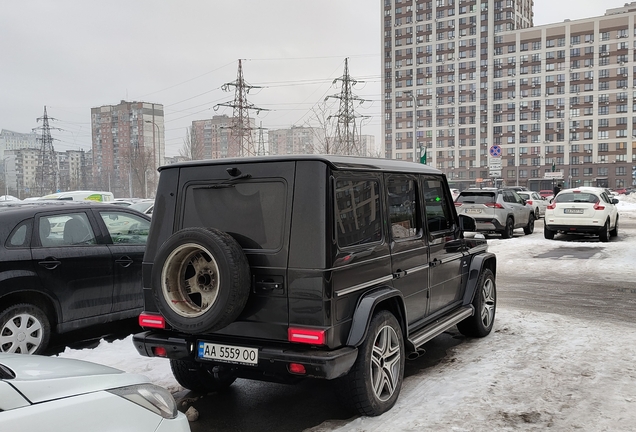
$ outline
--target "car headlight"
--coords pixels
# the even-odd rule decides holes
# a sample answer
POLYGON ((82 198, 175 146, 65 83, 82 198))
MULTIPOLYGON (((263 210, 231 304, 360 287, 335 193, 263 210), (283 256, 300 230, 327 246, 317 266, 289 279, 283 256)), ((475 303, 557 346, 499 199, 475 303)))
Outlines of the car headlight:
POLYGON ((167 390, 159 386, 151 384, 141 384, 130 386, 107 390, 111 393, 122 397, 159 415, 167 419, 173 419, 177 417, 178 412, 176 403, 171 393, 167 390))

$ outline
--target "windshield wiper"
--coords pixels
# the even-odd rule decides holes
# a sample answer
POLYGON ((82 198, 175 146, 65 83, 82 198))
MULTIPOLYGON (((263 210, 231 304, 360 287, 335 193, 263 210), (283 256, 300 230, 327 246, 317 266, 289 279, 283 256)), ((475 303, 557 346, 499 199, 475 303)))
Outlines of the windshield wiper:
POLYGON ((230 187, 234 187, 234 182, 238 180, 252 178, 251 174, 242 174, 233 178, 220 183, 215 184, 208 186, 203 187, 201 188, 208 189, 214 189, 230 187))

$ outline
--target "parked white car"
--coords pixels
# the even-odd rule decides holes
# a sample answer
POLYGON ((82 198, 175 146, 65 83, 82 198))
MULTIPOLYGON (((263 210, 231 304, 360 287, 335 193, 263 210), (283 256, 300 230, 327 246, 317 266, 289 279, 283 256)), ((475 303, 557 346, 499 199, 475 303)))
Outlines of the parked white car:
POLYGON ((601 242, 607 242, 610 238, 618 235, 619 215, 616 206, 618 199, 609 196, 603 188, 582 187, 578 188, 561 190, 551 204, 547 206, 544 221, 544 235, 546 239, 553 239, 556 233, 570 233, 598 234, 601 242))
POLYGON ((535 218, 538 219, 544 216, 547 207, 549 203, 547 199, 541 196, 538 192, 530 191, 518 191, 517 194, 526 200, 526 204, 532 207, 534 211, 535 218))
POLYGON ((150 383, 146 377, 128 373, 112 368, 84 361, 34 355, 0 353, 0 431, 26 431, 103 432, 110 431, 151 432, 190 432, 189 424, 184 414, 177 411, 177 407, 173 396, 165 389, 150 383))

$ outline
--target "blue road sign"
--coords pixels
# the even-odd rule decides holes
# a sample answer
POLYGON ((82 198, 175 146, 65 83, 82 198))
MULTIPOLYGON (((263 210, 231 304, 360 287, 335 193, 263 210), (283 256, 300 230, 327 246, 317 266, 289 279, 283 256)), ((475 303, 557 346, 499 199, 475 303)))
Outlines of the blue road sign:
POLYGON ((491 156, 494 157, 501 157, 502 151, 501 147, 498 145, 492 145, 489 150, 491 156))

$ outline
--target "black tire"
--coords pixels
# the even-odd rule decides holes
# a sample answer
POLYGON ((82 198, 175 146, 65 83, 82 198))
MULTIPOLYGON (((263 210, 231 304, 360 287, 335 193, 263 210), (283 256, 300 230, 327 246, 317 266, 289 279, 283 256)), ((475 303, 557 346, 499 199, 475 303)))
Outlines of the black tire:
POLYGON ((392 408, 396 402, 400 392, 404 374, 405 352, 403 334, 400 326, 394 315, 387 311, 380 311, 374 315, 370 322, 367 337, 358 349, 358 357, 349 373, 337 381, 340 400, 352 409, 362 415, 375 416, 382 414, 392 408), (379 382, 374 386, 375 381, 379 382))
POLYGON ((11 306, 3 310, 0 314, 0 352, 30 354, 42 354, 47 347, 51 336, 51 329, 49 320, 47 316, 39 307, 29 304, 24 303, 11 306))
POLYGON ((618 236, 619 220, 619 216, 617 215, 614 229, 610 230, 610 236, 612 237, 616 237, 618 236))
POLYGON ((524 232, 525 235, 529 235, 533 233, 534 231, 534 226, 535 218, 533 214, 531 214, 528 221, 528 224, 523 228, 524 232))
POLYGON ((484 337, 491 332, 495 318, 497 297, 496 290, 496 284, 494 275, 490 269, 483 269, 477 284, 477 291, 473 300, 472 304, 475 310, 475 313, 457 324, 457 328, 463 335, 471 337, 484 337))
POLYGON ((501 233, 501 235, 503 239, 507 239, 513 237, 514 231, 514 224, 513 219, 509 217, 506 221, 506 225, 501 233))
POLYGON ((250 268, 246 257, 237 241, 227 234, 216 229, 195 227, 183 229, 172 235, 159 249, 152 270, 152 288, 157 307, 168 323, 175 329, 186 333, 197 334, 214 331, 224 328, 236 319, 245 307, 250 291, 250 268))
POLYGON ((170 364, 172 372, 175 378, 180 385, 192 391, 201 393, 218 392, 225 390, 231 386, 237 378, 229 373, 219 373, 215 374, 212 370, 213 366, 199 363, 189 360, 179 360, 171 359, 170 364))
POLYGON ((535 219, 536 220, 540 219, 541 215, 540 217, 540 212, 539 207, 537 207, 536 206, 535 211, 534 215, 535 219))
POLYGON ((609 242, 610 236, 610 225, 609 218, 605 223, 602 229, 599 233, 599 238, 601 242, 609 242))
POLYGON ((544 223, 544 238, 550 240, 554 239, 555 233, 555 232, 547 228, 544 223))

